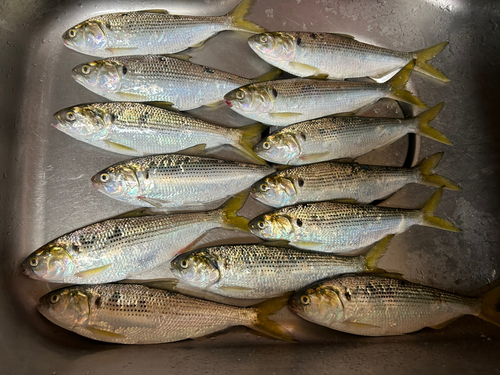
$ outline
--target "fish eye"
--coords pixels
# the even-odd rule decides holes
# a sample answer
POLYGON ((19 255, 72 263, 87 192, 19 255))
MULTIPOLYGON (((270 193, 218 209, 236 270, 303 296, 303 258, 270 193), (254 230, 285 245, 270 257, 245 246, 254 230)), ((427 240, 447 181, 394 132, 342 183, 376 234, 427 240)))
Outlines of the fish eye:
POLYGON ((74 121, 75 119, 76 118, 74 113, 73 112, 69 112, 66 114, 66 118, 70 121, 74 121))
POLYGON ((269 141, 268 143, 267 141, 262 144, 262 145, 265 150, 271 149, 270 148, 271 146, 269 141))
POLYGON ((259 37, 261 43, 265 43, 269 40, 268 39, 266 35, 261 35, 260 38, 259 37))
POLYGON ((260 185, 260 187, 261 191, 265 192, 265 191, 269 190, 269 186, 266 184, 264 183, 260 185))
POLYGON ((104 183, 108 182, 110 178, 108 174, 106 173, 102 173, 100 176, 100 181, 104 183))
POLYGON ((184 259, 180 262, 180 264, 181 268, 185 269, 188 268, 189 264, 188 260, 184 259))
POLYGON ((310 297, 306 295, 302 295, 300 298, 301 303, 304 305, 309 305, 311 302, 310 297))
POLYGON ((89 74, 91 69, 90 70, 90 66, 88 65, 83 65, 81 70, 83 74, 89 74))
POLYGON ((74 38, 76 35, 76 30, 74 29, 70 29, 68 32, 69 37, 74 38))
POLYGON ((50 302, 54 304, 58 302, 60 298, 61 297, 57 294, 55 294, 51 296, 50 301, 50 302))
POLYGON ((245 97, 245 93, 241 90, 238 90, 236 93, 236 98, 240 100, 241 100, 245 97))
POLYGON ((257 224, 257 225, 260 229, 264 229, 265 227, 265 222, 263 221, 259 221, 257 224))
POLYGON ((38 264, 38 259, 36 257, 32 257, 31 259, 30 257, 29 263, 31 267, 36 267, 38 264))

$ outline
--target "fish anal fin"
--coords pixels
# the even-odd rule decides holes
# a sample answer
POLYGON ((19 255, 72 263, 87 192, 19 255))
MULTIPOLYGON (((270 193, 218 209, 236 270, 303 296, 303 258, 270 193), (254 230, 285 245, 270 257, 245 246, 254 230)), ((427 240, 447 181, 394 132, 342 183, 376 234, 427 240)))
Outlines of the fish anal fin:
POLYGON ((430 328, 435 329, 441 329, 443 328, 457 319, 459 318, 457 317, 453 317, 455 318, 452 318, 436 325, 435 326, 431 326, 430 328))
POLYGON ((344 321, 343 324, 347 325, 354 328, 365 329, 381 328, 382 327, 366 323, 349 321, 344 321))
POLYGON ((108 330, 101 328, 100 328, 93 326, 88 326, 84 328, 93 334, 92 335, 97 339, 97 340, 109 342, 110 340, 117 339, 124 339, 125 337, 124 335, 108 330))

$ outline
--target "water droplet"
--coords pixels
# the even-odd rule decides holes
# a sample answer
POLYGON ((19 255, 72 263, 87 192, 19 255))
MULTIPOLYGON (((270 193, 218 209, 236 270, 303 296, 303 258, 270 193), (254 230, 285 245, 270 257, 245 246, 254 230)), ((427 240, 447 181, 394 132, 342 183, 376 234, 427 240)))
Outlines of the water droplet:
POLYGON ((81 9, 83 6, 83 5, 80 1, 80 3, 78 3, 78 5, 81 9))

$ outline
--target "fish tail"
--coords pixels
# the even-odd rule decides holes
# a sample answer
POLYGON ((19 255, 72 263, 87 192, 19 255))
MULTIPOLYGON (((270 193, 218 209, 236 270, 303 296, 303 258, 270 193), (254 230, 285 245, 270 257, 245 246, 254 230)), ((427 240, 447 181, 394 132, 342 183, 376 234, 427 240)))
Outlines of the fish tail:
POLYGON ((254 306, 257 313, 257 318, 249 327, 257 331, 278 339, 293 342, 295 341, 291 334, 283 327, 274 321, 270 320, 268 316, 274 315, 284 307, 285 307, 292 293, 286 293, 288 294, 268 300, 254 306))
POLYGON ((387 249, 390 242, 395 235, 389 235, 384 238, 373 245, 368 251, 365 256, 365 266, 367 272, 384 272, 376 266, 379 260, 385 253, 387 249))
POLYGON ((277 78, 282 72, 282 70, 281 70, 277 68, 270 70, 270 71, 256 77, 251 80, 253 82, 260 82, 269 81, 277 78))
POLYGON ((444 219, 434 216, 434 212, 436 209, 441 199, 442 195, 443 187, 440 187, 427 201, 422 209, 423 217, 423 221, 422 225, 455 232, 460 232, 460 229, 458 228, 452 223, 444 219))
POLYGON ((422 107, 427 108, 427 106, 416 96, 410 92, 404 89, 413 69, 415 62, 411 61, 403 68, 392 78, 387 82, 388 87, 390 92, 387 97, 397 100, 411 104, 422 107))
POLYGON ((450 80, 445 74, 430 64, 426 62, 431 59, 440 53, 448 44, 448 42, 443 42, 434 46, 413 52, 415 60, 415 70, 422 73, 437 79, 445 82, 449 82, 450 80))
POLYGON ((252 0, 242 0, 233 10, 228 13, 228 16, 232 19, 231 29, 238 30, 247 31, 255 33, 260 33, 265 32, 265 29, 251 21, 246 20, 244 19, 247 15, 250 7, 252 3, 252 0))
POLYGON ((225 203, 222 207, 217 210, 221 215, 222 227, 229 229, 236 229, 244 231, 249 232, 248 224, 249 220, 236 214, 242 208, 246 201, 248 196, 248 192, 243 192, 235 196, 225 203))
POLYGON ((432 173, 444 154, 444 152, 440 152, 433 155, 427 157, 422 160, 415 168, 420 171, 421 178, 419 183, 426 185, 438 187, 442 186, 448 189, 453 190, 461 190, 461 187, 453 181, 440 175, 432 173))
POLYGON ((257 137, 261 135, 263 131, 267 128, 267 125, 257 123, 249 125, 240 127, 235 129, 238 133, 239 137, 236 144, 233 146, 235 147, 249 157, 254 163, 262 165, 267 165, 266 161, 259 157, 253 150, 254 142, 257 137))
POLYGON ((448 145, 452 145, 451 141, 443 134, 436 129, 430 126, 429 123, 431 121, 438 115, 444 106, 444 103, 440 103, 428 110, 418 115, 416 118, 418 121, 418 127, 415 133, 422 136, 433 139, 437 141, 448 145))
POLYGON ((500 326, 500 285, 488 291, 482 296, 482 304, 480 313, 477 315, 482 319, 498 326, 500 326))

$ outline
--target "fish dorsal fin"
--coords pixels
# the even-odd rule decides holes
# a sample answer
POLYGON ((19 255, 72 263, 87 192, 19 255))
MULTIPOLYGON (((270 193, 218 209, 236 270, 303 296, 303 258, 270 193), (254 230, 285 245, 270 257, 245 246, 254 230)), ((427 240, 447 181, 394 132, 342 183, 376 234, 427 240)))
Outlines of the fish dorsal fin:
POLYGON ((184 54, 170 54, 167 56, 180 60, 185 61, 189 61, 192 57, 192 56, 184 54))
POLYGON ((79 272, 75 274, 76 277, 84 279, 92 277, 97 275, 103 272, 113 265, 112 264, 108 264, 102 266, 87 270, 79 272))
POLYGON ((154 13, 169 14, 169 12, 167 10, 163 9, 149 9, 145 10, 137 11, 137 13, 154 13))

